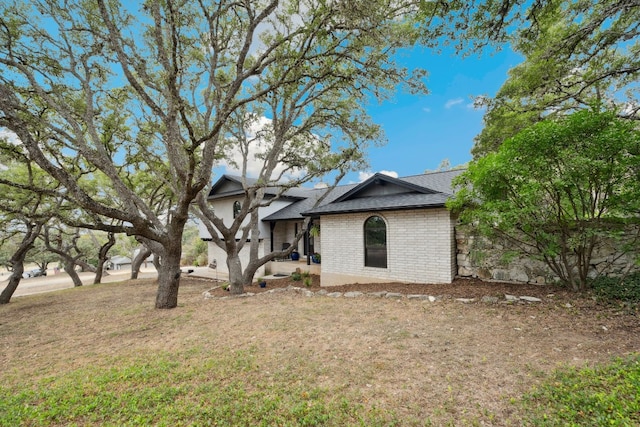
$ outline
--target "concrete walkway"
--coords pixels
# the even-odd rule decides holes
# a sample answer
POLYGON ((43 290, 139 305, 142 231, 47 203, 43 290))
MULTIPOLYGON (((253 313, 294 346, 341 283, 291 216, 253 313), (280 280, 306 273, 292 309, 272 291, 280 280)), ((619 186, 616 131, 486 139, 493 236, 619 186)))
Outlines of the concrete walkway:
MULTIPOLYGON (((73 288, 73 283, 69 275, 63 272, 55 274, 51 270, 46 277, 23 278, 12 297, 17 297, 42 293, 65 289, 73 288)), ((182 267, 183 274, 187 274, 188 270, 193 270, 188 276, 199 277, 215 280, 228 280, 226 273, 218 272, 207 267, 182 267)), ((111 283, 129 280, 131 272, 129 268, 122 270, 110 270, 108 275, 104 275, 102 279, 102 283, 111 283)), ((84 286, 91 286, 95 277, 95 273, 87 272, 80 272, 79 276, 84 286)), ((141 268, 138 278, 143 279, 158 277, 155 268, 141 268)), ((0 281, 0 292, 7 284, 9 274, 5 273, 0 281)))
MULTIPOLYGON (((73 288, 73 283, 69 275, 63 272, 54 275, 52 271, 48 271, 48 276, 22 279, 13 296, 17 297, 42 293, 65 289, 73 288)), ((186 266, 181 268, 184 277, 186 276, 221 281, 228 281, 228 275, 226 272, 214 270, 208 267, 200 267, 186 266)), ((102 279, 102 283, 109 283, 129 280, 131 272, 129 268, 122 270, 110 270, 108 275, 104 275, 102 279)), ((263 276, 264 280, 281 278, 283 274, 288 275, 300 264, 296 263, 290 263, 289 267, 293 266, 294 268, 284 269, 287 271, 278 272, 271 275, 263 276)), ((87 272, 80 272, 79 276, 84 286, 89 286, 93 284, 95 273, 87 272)), ((158 277, 155 268, 142 268, 138 276, 140 279, 153 278, 158 277)), ((5 287, 8 281, 8 276, 6 272, 0 281, 0 291, 5 287)), ((277 263, 284 266, 284 263, 277 263)))

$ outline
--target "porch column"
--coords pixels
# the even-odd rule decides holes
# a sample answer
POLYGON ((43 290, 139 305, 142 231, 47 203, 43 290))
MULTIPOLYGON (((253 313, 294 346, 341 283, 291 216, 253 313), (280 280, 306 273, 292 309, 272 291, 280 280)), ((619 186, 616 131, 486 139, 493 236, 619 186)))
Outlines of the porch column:
POLYGON ((276 224, 275 221, 271 221, 270 224, 270 252, 273 252, 274 250, 274 229, 276 224))
POLYGON ((308 225, 307 229, 305 232, 306 245, 307 265, 310 266, 311 264, 310 235, 309 231, 311 228, 313 224, 313 220, 311 220, 308 225))

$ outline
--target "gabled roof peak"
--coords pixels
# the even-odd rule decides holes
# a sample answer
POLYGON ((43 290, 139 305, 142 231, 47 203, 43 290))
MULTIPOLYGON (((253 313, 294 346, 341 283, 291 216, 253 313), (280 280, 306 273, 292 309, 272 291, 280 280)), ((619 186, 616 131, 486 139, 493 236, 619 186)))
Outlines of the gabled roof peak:
POLYGON ((259 179, 227 174, 223 174, 212 186, 208 196, 209 199, 233 196, 242 196, 245 192, 243 183, 250 187, 264 187, 265 191, 265 195, 274 196, 281 196, 296 199, 300 199, 308 197, 308 193, 313 190, 297 187, 288 187, 285 185, 264 185, 259 179))
MULTIPOLYGON (((279 195, 293 203, 261 220, 265 221, 298 220, 308 215, 313 216, 326 214, 375 210, 390 210, 437 207, 442 207, 447 199, 453 194, 452 181, 455 177, 463 173, 465 169, 447 170, 396 178, 382 173, 376 173, 361 183, 346 184, 335 187, 319 205, 315 206, 318 197, 329 189, 317 189, 301 187, 289 188, 282 194, 282 187, 267 187, 264 195, 273 196, 279 195)), ((243 177, 224 173, 214 185, 209 195, 209 200, 228 197, 242 197, 244 191, 242 187, 243 177)), ((258 183, 254 178, 245 178, 245 182, 250 185, 258 183)))
POLYGON ((426 194, 432 194, 438 192, 429 188, 405 181, 399 178, 395 178, 385 174, 380 173, 376 173, 335 200, 334 202, 340 202, 360 197, 373 197, 385 194, 405 194, 409 193, 426 194), (382 187, 388 187, 383 189, 382 187))

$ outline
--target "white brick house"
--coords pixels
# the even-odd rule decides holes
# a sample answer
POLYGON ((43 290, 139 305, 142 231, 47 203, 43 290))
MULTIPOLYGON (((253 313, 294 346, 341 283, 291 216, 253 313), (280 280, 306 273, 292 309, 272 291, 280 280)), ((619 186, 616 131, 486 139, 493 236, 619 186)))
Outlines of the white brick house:
MULTIPOLYGON (((302 225, 304 219, 300 218, 296 221, 284 221, 279 223, 265 222, 264 218, 308 197, 308 190, 295 188, 286 191, 279 199, 274 201, 268 206, 259 209, 259 230, 260 234, 259 245, 259 257, 277 248, 282 250, 282 245, 287 242, 292 242, 291 238, 302 225)), ((234 208, 243 201, 244 195, 243 181, 242 177, 223 175, 212 187, 207 200, 212 206, 216 215, 222 219, 226 226, 230 226, 235 216, 234 208)), ((227 273, 228 269, 226 265, 226 252, 213 242, 207 229, 200 223, 199 228, 201 239, 208 242, 208 260, 209 264, 215 261, 218 270, 227 273)), ((247 265, 249 254, 247 244, 240 253, 242 264, 247 265)), ((264 197, 273 197, 278 193, 277 189, 267 189, 264 197)), ((256 276, 269 274, 264 265, 256 272, 256 276)), ((246 185, 255 185, 255 180, 245 179, 246 185)), ((236 237, 240 237, 241 230, 236 237)))
MULTIPOLYGON (((306 255, 315 252, 321 253, 321 282, 323 286, 376 282, 450 283, 457 273, 454 229, 454 219, 443 204, 453 193, 450 181, 463 170, 455 170, 398 178, 377 174, 362 183, 336 187, 319 205, 315 206, 318 198, 326 189, 292 189, 261 214, 261 249, 265 251, 283 248, 283 244, 291 242, 306 217, 310 217, 315 225, 320 225, 320 236, 314 239, 307 234, 297 247, 303 261, 306 255)), ((240 178, 225 176, 212 189, 209 199, 217 213, 232 217, 234 197, 239 198, 240 178)), ((217 257, 220 267, 222 252, 214 243, 209 243, 209 259, 217 257)), ((206 241, 207 235, 205 231, 201 235, 206 241)))

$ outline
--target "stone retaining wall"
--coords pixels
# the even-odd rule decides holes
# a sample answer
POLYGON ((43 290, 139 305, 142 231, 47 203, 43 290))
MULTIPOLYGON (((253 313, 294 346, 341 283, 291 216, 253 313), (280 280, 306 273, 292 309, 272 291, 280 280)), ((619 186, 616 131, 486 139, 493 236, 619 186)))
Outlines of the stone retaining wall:
MULTIPOLYGON (((478 234, 473 227, 457 225, 455 229, 458 276, 479 278, 485 280, 490 280, 536 284, 549 284, 558 282, 558 278, 544 262, 530 258, 515 255, 509 248, 509 243, 497 239, 492 241, 478 234)), ((593 274, 600 273, 610 276, 616 276, 634 271, 640 270, 640 266, 635 262, 640 256, 640 252, 628 253, 620 256, 620 252, 611 241, 601 247, 592 257, 593 274)))

